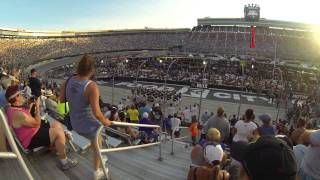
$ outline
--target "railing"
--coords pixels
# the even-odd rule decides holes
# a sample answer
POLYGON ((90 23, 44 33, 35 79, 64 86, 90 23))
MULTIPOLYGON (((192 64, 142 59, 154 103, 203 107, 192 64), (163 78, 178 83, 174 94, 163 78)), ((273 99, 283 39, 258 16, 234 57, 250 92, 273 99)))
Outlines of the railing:
POLYGON ((179 142, 176 140, 183 139, 190 137, 189 138, 192 136, 185 136, 176 138, 173 137, 175 136, 174 133, 179 130, 182 129, 187 129, 190 127, 186 127, 180 126, 182 127, 176 127, 172 130, 171 139, 171 144, 172 142, 171 147, 171 155, 174 155, 174 142, 179 142))
MULTIPOLYGON (((158 160, 161 161, 162 161, 161 138, 161 134, 159 134, 159 140, 158 142, 146 144, 123 147, 107 149, 101 149, 99 141, 102 131, 104 128, 104 126, 101 126, 96 133, 95 141, 96 147, 98 147, 97 155, 99 156, 99 160, 100 160, 105 177, 109 180, 110 180, 110 175, 109 177, 108 171, 105 166, 104 159, 103 161, 102 153, 117 152, 127 150, 140 148, 152 146, 157 145, 159 145, 159 156, 158 160)), ((155 128, 159 128, 159 130, 161 129, 160 126, 156 125, 139 124, 131 123, 117 122, 113 121, 113 125, 117 126, 134 127, 140 127, 155 128)))
POLYGON ((13 158, 17 159, 23 170, 26 174, 28 179, 31 180, 35 179, 32 176, 32 175, 24 161, 21 155, 13 137, 10 131, 10 129, 7 123, 7 119, 6 116, 2 110, 1 108, 0 110, 0 116, 1 122, 3 125, 3 129, 5 132, 6 137, 11 148, 13 152, 0 152, 0 158, 2 158, 13 159, 13 158))

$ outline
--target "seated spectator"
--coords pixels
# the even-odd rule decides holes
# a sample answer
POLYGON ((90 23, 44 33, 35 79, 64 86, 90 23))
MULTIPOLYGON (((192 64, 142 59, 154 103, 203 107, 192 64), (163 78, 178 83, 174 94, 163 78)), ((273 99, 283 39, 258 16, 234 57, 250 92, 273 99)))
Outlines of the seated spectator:
MULTIPOLYGON (((139 131, 142 132, 142 138, 141 138, 144 143, 148 143, 155 142, 157 140, 158 134, 155 129, 156 128, 139 127, 139 131)), ((141 120, 139 120, 139 124, 144 124, 153 125, 152 121, 148 118, 148 113, 145 112, 143 115, 141 120)))
POLYGON ((45 103, 47 111, 48 110, 52 112, 57 112, 57 107, 58 105, 56 96, 55 96, 51 90, 46 90, 48 91, 45 91, 44 95, 46 98, 45 103))
POLYGON ((274 128, 271 124, 271 116, 268 114, 263 114, 259 116, 259 118, 263 123, 263 125, 262 126, 258 128, 258 133, 259 131, 260 136, 272 135, 273 137, 275 134, 275 126, 274 128))
POLYGON ((117 110, 117 107, 113 106, 105 113, 105 117, 112 121, 120 121, 117 110))
POLYGON ((262 136, 254 143, 247 144, 249 143, 239 141, 233 144, 231 148, 231 156, 239 162, 240 172, 238 175, 240 180, 273 180, 295 180, 297 172, 297 166, 294 154, 291 148, 287 144, 287 143, 275 137, 271 136, 262 136))
POLYGON ((62 119, 63 119, 65 115, 69 112, 69 103, 67 102, 62 102, 58 101, 57 105, 57 109, 56 110, 61 118, 62 119))
POLYGON ((146 112, 149 114, 151 111, 151 109, 147 107, 146 108, 146 103, 144 102, 142 102, 140 106, 139 111, 140 118, 142 118, 142 115, 146 112))
MULTIPOLYGON (((137 139, 139 137, 139 133, 134 129, 130 127, 118 127, 120 128, 119 130, 125 133, 130 135, 132 138, 133 139, 137 139)), ((126 116, 124 111, 121 111, 117 114, 119 114, 119 118, 120 122, 127 122, 126 120, 126 116)))
POLYGON ((35 105, 36 108, 35 117, 32 117, 28 109, 23 106, 26 101, 19 90, 17 85, 8 87, 5 95, 8 101, 12 105, 7 109, 8 121, 9 125, 12 127, 23 147, 27 149, 32 149, 43 146, 53 146, 56 148, 60 161, 61 165, 61 169, 66 170, 71 168, 77 165, 77 161, 72 160, 67 158, 66 153, 66 147, 65 145, 66 141, 64 131, 60 124, 56 121, 49 125, 41 121, 40 114, 40 100, 38 99, 36 100, 35 105))

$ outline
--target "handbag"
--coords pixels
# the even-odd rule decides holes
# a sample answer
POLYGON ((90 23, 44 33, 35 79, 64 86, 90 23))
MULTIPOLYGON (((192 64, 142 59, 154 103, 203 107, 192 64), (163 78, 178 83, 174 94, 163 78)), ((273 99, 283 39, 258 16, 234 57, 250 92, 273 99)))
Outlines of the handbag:
POLYGON ((67 112, 67 103, 66 90, 67 84, 71 77, 70 76, 66 82, 64 91, 65 93, 64 102, 65 100, 65 113, 63 121, 63 124, 65 124, 68 130, 71 131, 73 130, 71 123, 71 120, 69 112, 67 112))

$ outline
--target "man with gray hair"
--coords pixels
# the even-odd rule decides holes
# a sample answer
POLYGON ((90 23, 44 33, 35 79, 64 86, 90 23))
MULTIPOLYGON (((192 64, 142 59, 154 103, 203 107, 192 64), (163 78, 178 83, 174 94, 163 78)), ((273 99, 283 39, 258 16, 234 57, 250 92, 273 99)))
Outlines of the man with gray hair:
POLYGON ((224 109, 221 107, 220 106, 217 110, 217 115, 213 117, 210 118, 204 127, 204 130, 205 134, 207 133, 208 129, 213 128, 215 128, 219 130, 221 134, 221 142, 225 142, 227 141, 230 134, 230 125, 228 121, 224 116, 224 109))

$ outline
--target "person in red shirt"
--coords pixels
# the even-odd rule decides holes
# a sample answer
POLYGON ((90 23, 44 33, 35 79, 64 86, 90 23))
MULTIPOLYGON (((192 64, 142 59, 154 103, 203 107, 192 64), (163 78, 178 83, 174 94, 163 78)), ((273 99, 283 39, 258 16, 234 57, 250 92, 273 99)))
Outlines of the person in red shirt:
POLYGON ((193 146, 194 145, 196 145, 197 138, 198 134, 198 123, 195 117, 194 119, 193 117, 192 122, 190 126, 191 136, 193 146))

